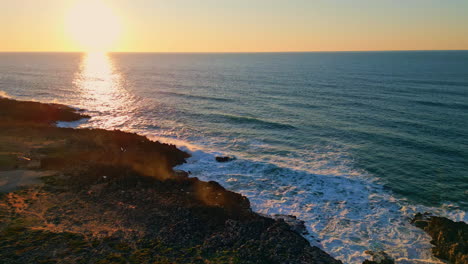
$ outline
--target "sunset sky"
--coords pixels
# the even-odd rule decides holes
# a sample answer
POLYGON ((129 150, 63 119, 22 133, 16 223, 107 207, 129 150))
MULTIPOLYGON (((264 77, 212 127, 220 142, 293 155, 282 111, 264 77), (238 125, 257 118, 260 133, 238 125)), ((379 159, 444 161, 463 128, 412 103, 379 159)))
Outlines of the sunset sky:
POLYGON ((464 0, 260 0, 104 0, 0 0, 0 51, 81 51, 98 50, 132 52, 259 52, 282 51, 327 51, 468 49, 468 1, 464 0))

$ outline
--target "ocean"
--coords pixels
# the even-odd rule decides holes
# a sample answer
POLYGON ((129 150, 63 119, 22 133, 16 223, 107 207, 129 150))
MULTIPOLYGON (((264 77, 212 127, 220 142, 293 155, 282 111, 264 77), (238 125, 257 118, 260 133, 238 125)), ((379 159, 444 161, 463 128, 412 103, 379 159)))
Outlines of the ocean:
POLYGON ((119 53, 101 54, 63 53, 0 53, 0 94, 17 99, 62 103, 83 109, 93 118, 75 123, 62 123, 58 125, 115 129, 140 133, 156 140, 174 144, 192 154, 188 162, 178 168, 192 172, 190 176, 218 182, 228 189, 244 194, 249 198, 255 211, 265 215, 290 214, 304 220, 309 233, 308 240, 346 263, 361 263, 367 256, 365 250, 385 251, 400 263, 441 263, 431 256, 429 238, 424 232, 412 226, 409 221, 415 212, 430 212, 468 223, 468 61, 468 51, 407 51, 401 52, 262 53, 212 54, 119 53), (215 162, 217 155, 234 156, 235 160, 225 163, 215 162))

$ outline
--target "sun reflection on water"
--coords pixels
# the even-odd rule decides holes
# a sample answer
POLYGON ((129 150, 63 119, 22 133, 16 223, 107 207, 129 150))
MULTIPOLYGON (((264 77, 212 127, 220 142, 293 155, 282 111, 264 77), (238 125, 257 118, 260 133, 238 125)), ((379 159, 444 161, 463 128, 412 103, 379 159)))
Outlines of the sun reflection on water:
POLYGON ((133 107, 133 98, 125 88, 123 78, 116 68, 112 59, 108 54, 102 53, 88 53, 83 56, 79 72, 75 75, 74 84, 80 94, 80 107, 92 113, 91 126, 107 129, 122 128, 128 120, 130 120, 133 107))

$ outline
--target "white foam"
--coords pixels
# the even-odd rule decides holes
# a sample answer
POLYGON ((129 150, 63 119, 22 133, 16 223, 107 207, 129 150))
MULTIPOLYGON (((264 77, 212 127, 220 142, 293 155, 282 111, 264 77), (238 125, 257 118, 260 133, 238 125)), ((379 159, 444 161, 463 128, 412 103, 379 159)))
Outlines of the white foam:
POLYGON ((431 255, 430 237, 421 230, 410 224, 410 219, 416 212, 427 211, 446 216, 454 220, 467 220, 463 211, 446 211, 442 208, 431 208, 411 205, 401 200, 396 199, 374 180, 366 175, 359 175, 355 172, 348 174, 340 174, 344 169, 330 169, 327 175, 281 167, 271 163, 247 160, 242 158, 226 163, 217 163, 214 158, 218 153, 211 153, 199 148, 195 150, 185 147, 193 156, 177 169, 191 171, 193 177, 197 177, 203 180, 214 180, 231 190, 239 192, 248 197, 255 211, 266 215, 281 214, 292 214, 305 221, 310 235, 306 237, 313 244, 318 245, 333 256, 347 263, 360 263, 370 257, 363 252, 367 250, 384 250, 399 263, 442 263, 431 255))
MULTIPOLYGON (((127 127, 127 131, 143 134, 154 140, 176 145, 192 154, 191 158, 177 169, 190 171, 192 176, 205 180, 215 180, 228 189, 241 193, 249 198, 253 209, 259 213, 268 215, 279 214, 287 214, 294 215, 305 222, 310 235, 305 236, 311 243, 322 248, 336 258, 346 263, 361 263, 370 256, 365 254, 366 250, 378 251, 383 250, 395 259, 399 264, 443 263, 432 256, 431 250, 430 237, 421 230, 410 224, 410 218, 417 212, 431 212, 459 221, 468 221, 465 212, 457 210, 449 205, 439 208, 434 208, 412 205, 402 200, 395 199, 375 178, 362 172, 350 169, 352 160, 344 151, 331 145, 324 150, 315 152, 297 152, 292 156, 268 155, 256 156, 255 152, 262 153, 271 146, 260 141, 252 143, 251 153, 243 152, 229 152, 229 155, 235 155, 239 159, 226 163, 215 162, 215 155, 225 155, 210 139, 201 137, 191 143, 181 139, 177 131, 161 129, 155 131, 131 129, 127 127)), ((82 127, 102 127, 102 122, 96 121, 78 125, 82 127)), ((232 145, 244 143, 233 140, 232 145)))

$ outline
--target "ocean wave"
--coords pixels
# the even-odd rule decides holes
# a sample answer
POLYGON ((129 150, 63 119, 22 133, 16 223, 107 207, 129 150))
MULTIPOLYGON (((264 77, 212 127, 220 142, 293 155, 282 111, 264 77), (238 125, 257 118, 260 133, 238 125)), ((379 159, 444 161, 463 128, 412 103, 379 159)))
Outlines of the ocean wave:
POLYGON ((225 114, 215 114, 211 116, 213 117, 217 117, 239 124, 249 124, 261 126, 269 128, 284 129, 294 129, 297 127, 287 124, 280 123, 278 122, 268 121, 260 119, 253 117, 242 116, 225 114))
POLYGON ((198 99, 214 101, 227 102, 233 102, 234 100, 226 98, 213 97, 197 95, 193 95, 184 93, 173 92, 165 91, 158 91, 159 94, 164 94, 178 96, 188 98, 198 99))
POLYGON ((419 104, 426 106, 429 106, 438 107, 451 109, 468 110, 468 105, 464 104, 456 103, 445 103, 429 101, 415 100, 411 101, 411 102, 419 104))
POLYGON ((421 84, 425 85, 444 86, 451 86, 464 87, 468 86, 468 82, 460 81, 449 81, 443 80, 445 81, 437 80, 418 80, 412 79, 414 80, 408 79, 406 80, 399 80, 400 83, 404 83, 421 84))
POLYGON ((325 175, 276 165, 272 163, 256 161, 240 158, 228 163, 217 163, 214 158, 218 153, 198 148, 184 148, 192 154, 187 164, 177 167, 191 172, 193 177, 197 177, 203 180, 214 180, 231 190, 242 193, 248 197, 255 211, 266 215, 283 214, 294 215, 305 222, 310 235, 305 237, 314 245, 319 246, 335 257, 347 263, 361 263, 367 256, 364 252, 368 250, 384 250, 400 263, 442 263, 432 257, 430 239, 424 232, 411 225, 409 220, 416 212, 427 211, 453 219, 467 221, 465 212, 457 210, 447 210, 447 208, 434 208, 412 205, 405 201, 394 197, 371 176, 362 174, 358 177, 354 171, 343 175, 343 169, 330 168, 329 173, 325 175))
MULTIPOLYGON (((202 145, 176 138, 152 137, 153 140, 174 144, 192 154, 192 158, 177 168, 191 172, 191 176, 206 180, 215 180, 230 190, 241 193, 249 198, 254 211, 266 215, 283 214, 294 215, 305 222, 306 227, 310 234, 305 236, 312 244, 320 247, 336 258, 350 264, 359 263, 370 256, 364 254, 366 250, 384 250, 400 264, 419 264, 442 263, 432 256, 431 250, 430 237, 421 230, 411 225, 409 220, 417 212, 430 212, 458 221, 468 221, 466 213, 449 204, 439 208, 428 207, 411 204, 404 200, 397 199, 373 176, 351 169, 350 164, 341 162, 319 162, 328 158, 337 161, 346 160, 346 153, 337 153, 331 158, 329 153, 299 153, 303 157, 319 155, 314 168, 304 166, 312 162, 309 160, 297 163, 297 157, 281 160, 246 159, 239 153, 233 153, 239 158, 234 161, 226 163, 217 163, 214 156, 226 154, 211 150, 206 144, 202 145)), ((265 147, 261 141, 254 146, 265 147)), ((145 132, 148 135, 154 134, 155 130, 145 132)))
POLYGON ((288 107, 292 107, 292 108, 308 110, 313 109, 318 109, 323 107, 324 106, 309 103, 291 102, 286 102, 284 103, 280 103, 279 105, 288 107))
MULTIPOLYGON (((196 141, 190 143, 177 137, 152 137, 153 140, 174 144, 191 153, 193 157, 177 168, 192 172, 191 176, 206 180, 215 180, 230 190, 241 193, 249 198, 254 211, 265 215, 284 214, 294 215, 303 220, 310 234, 305 237, 313 244, 322 248, 336 258, 350 264, 359 263, 370 256, 364 254, 366 250, 384 250, 401 264, 415 264, 442 263, 432 256, 431 250, 430 237, 421 230, 411 225, 409 219, 417 212, 431 212, 459 221, 468 221, 466 213, 450 206, 434 208, 411 204, 404 200, 397 199, 373 176, 351 169, 346 153, 342 153, 338 150, 331 154, 326 151, 318 153, 309 152, 299 153, 297 157, 275 157, 277 159, 245 158, 242 153, 231 153, 238 157, 235 161, 224 163, 215 162, 215 156, 225 154, 209 148, 209 138, 200 139, 208 142, 203 143, 196 141), (314 157, 314 161, 308 159, 301 161, 301 157, 314 157)), ((251 147, 266 148, 270 145, 259 141, 251 147)), ((146 131, 146 135, 164 134, 164 131, 154 130, 146 131)))

